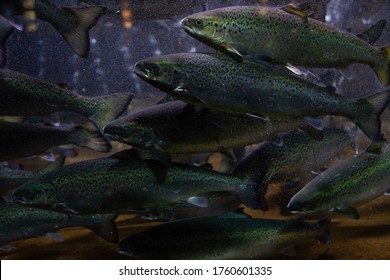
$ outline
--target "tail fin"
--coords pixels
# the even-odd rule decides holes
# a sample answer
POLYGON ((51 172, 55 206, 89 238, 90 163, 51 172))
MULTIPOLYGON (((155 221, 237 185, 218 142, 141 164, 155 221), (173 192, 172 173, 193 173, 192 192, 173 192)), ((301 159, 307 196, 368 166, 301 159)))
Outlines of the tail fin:
POLYGON ((90 118, 99 128, 101 131, 105 125, 118 117, 122 113, 126 110, 131 101, 133 97, 131 94, 125 93, 117 93, 119 94, 114 94, 107 96, 99 97, 95 100, 100 103, 100 107, 98 110, 94 111, 90 118))
POLYGON ((85 226, 106 240, 113 243, 117 243, 119 241, 116 224, 115 223, 115 219, 116 219, 118 215, 116 214, 103 214, 105 215, 97 214, 99 215, 94 215, 95 219, 93 223, 85 226))
POLYGON ((6 41, 15 29, 12 25, 8 23, 8 21, 0 17, 0 67, 3 67, 6 63, 6 50, 5 45, 6 41))
POLYGON ((381 127, 380 117, 381 113, 385 110, 390 100, 390 90, 385 91, 381 92, 362 100, 365 104, 367 102, 372 106, 368 114, 360 114, 355 118, 351 120, 356 123, 359 127, 371 140, 375 141, 380 139, 380 135, 381 127))
POLYGON ((61 9, 67 14, 72 17, 76 17, 77 26, 71 30, 67 29, 57 28, 58 31, 64 38, 76 54, 77 54, 81 57, 86 57, 89 52, 90 41, 88 32, 97 22, 104 12, 106 8, 99 6, 90 6, 92 7, 72 8, 65 7, 61 9))
POLYGON ((390 46, 385 46, 387 47, 383 47, 382 50, 385 54, 385 59, 384 64, 378 67, 378 66, 373 67, 374 70, 382 85, 386 86, 390 85, 390 46))
POLYGON ((110 143, 106 140, 95 125, 91 121, 87 121, 81 125, 76 126, 75 131, 71 135, 74 144, 91 149, 92 150, 102 152, 106 152, 110 151, 111 147, 110 143))

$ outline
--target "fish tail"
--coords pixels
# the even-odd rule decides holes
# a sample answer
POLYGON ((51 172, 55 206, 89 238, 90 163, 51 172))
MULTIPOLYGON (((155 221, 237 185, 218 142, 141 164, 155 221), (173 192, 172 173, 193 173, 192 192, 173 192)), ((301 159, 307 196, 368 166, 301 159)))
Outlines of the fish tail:
POLYGON ((95 218, 94 222, 86 225, 84 226, 86 227, 94 232, 106 240, 113 243, 117 243, 119 240, 116 226, 115 221, 118 215, 116 214, 100 214, 93 217, 95 218))
POLYGON ((102 130, 105 125, 113 120, 126 110, 131 101, 133 97, 131 94, 125 93, 118 93, 107 96, 99 97, 94 100, 100 104, 99 108, 93 112, 93 113, 89 118, 102 130))
POLYGON ((329 244, 332 242, 330 232, 330 225, 332 217, 332 215, 330 215, 318 221, 319 226, 323 229, 322 233, 321 234, 318 239, 318 240, 322 242, 322 243, 329 244))
POLYGON ((86 121, 86 122, 80 125, 76 126, 75 131, 72 135, 74 144, 91 149, 92 150, 102 152, 106 152, 110 151, 111 147, 110 143, 105 139, 97 127, 90 121, 86 121))
POLYGON ((378 66, 373 67, 374 70, 379 79, 382 84, 382 85, 386 86, 390 85, 390 46, 386 46, 381 49, 385 54, 385 60, 383 64, 378 67, 378 66))
POLYGON ((8 38, 12 33, 15 29, 15 27, 14 27, 10 24, 4 27, 2 26, 7 23, 4 23, 0 22, 0 67, 3 67, 6 63, 6 47, 5 45, 8 38))
POLYGON ((366 114, 359 114, 356 118, 352 118, 352 120, 371 140, 375 141, 380 139, 380 135, 381 127, 380 117, 381 113, 385 110, 390 100, 390 90, 385 90, 387 91, 380 92, 365 99, 360 100, 363 105, 366 106, 368 101, 370 107, 370 111, 366 114))
POLYGON ((97 22, 104 12, 106 8, 99 6, 93 6, 91 7, 73 8, 65 7, 61 9, 66 13, 72 16, 72 17, 76 17, 77 25, 71 30, 67 29, 57 28, 58 32, 63 36, 66 41, 77 55, 84 57, 88 56, 90 43, 89 36, 89 31, 97 22))
POLYGON ((234 195, 247 207, 254 210, 260 209, 264 211, 268 211, 268 207, 267 202, 264 195, 265 193, 265 188, 255 183, 251 182, 251 180, 248 180, 245 184, 245 185, 240 187, 239 189, 234 195))

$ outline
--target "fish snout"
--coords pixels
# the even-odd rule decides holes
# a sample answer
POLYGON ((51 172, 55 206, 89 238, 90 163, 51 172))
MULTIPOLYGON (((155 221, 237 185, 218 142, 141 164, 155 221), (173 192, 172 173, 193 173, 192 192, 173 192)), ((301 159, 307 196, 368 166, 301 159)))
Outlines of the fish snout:
POLYGON ((188 17, 185 18, 180 21, 180 27, 185 31, 188 33, 194 33, 194 31, 190 24, 190 21, 188 17))
POLYGON ((298 206, 297 204, 292 201, 290 201, 287 206, 287 209, 289 213, 300 213, 301 211, 301 210, 298 206))
POLYGON ((145 78, 146 77, 147 79, 148 75, 148 72, 143 62, 139 62, 135 64, 133 72, 135 74, 141 78, 145 78))

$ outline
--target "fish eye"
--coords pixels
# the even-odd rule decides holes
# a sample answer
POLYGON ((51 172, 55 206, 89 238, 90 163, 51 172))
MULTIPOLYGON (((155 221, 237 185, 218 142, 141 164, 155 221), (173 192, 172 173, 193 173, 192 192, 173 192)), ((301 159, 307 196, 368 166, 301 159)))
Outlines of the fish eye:
POLYGON ((195 21, 195 26, 197 27, 201 27, 203 23, 202 24, 202 20, 199 19, 195 21))
POLYGON ((121 127, 117 127, 116 130, 116 134, 118 135, 122 135, 122 136, 126 134, 126 132, 125 128, 121 127))
POLYGON ((152 72, 157 73, 159 70, 159 66, 156 64, 151 64, 150 69, 152 72))
POLYGON ((306 201, 305 203, 305 207, 310 208, 312 206, 312 202, 310 201, 306 201))

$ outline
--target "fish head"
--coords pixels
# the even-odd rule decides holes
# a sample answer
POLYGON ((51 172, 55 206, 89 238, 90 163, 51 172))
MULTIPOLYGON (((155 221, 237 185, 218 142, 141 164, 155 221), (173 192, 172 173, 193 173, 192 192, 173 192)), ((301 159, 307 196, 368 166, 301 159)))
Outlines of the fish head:
POLYGON ((127 117, 120 118, 106 125, 103 129, 104 133, 108 138, 133 146, 137 147, 152 148, 156 149, 161 150, 165 144, 161 137, 155 129, 150 125, 139 122, 131 116, 127 117))
POLYGON ((169 56, 159 56, 142 60, 136 63, 134 68, 134 72, 137 76, 161 90, 168 92, 174 89, 178 86, 177 76, 178 72, 177 65, 169 56))
POLYGON ((329 207, 327 207, 326 201, 324 196, 327 193, 320 191, 317 187, 309 184, 305 186, 305 187, 292 197, 290 201, 287 206, 288 211, 291 213, 303 214, 307 214, 322 213, 330 211, 329 207))
POLYGON ((241 27, 238 26, 234 9, 236 7, 227 7, 198 13, 183 18, 180 23, 181 28, 187 33, 199 41, 223 53, 227 54, 236 60, 241 62, 245 53, 245 47, 243 48, 242 44, 246 45, 247 44, 240 39, 241 27))
POLYGON ((14 202, 28 206, 31 206, 45 208, 50 208, 55 203, 55 199, 53 195, 54 186, 48 182, 39 182, 39 180, 33 180, 26 183, 19 187, 13 192, 12 196, 14 202))

